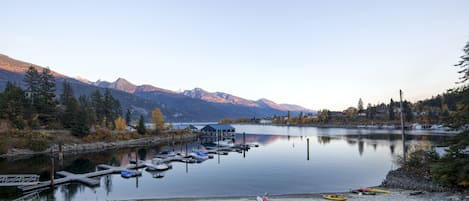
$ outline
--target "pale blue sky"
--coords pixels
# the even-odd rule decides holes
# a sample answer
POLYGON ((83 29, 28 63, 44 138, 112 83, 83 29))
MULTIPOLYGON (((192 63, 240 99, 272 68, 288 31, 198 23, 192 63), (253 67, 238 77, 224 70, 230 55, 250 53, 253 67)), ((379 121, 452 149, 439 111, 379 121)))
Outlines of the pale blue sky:
POLYGON ((349 106, 356 106, 360 97, 367 103, 388 102, 390 98, 398 99, 398 89, 403 89, 407 99, 415 100, 437 94, 455 86, 457 68, 453 67, 462 53, 461 49, 469 38, 469 1, 374 1, 337 1, 333 0, 315 1, 272 1, 241 0, 225 1, 216 0, 126 1, 20 1, 0 1, 0 53, 23 60, 45 66, 70 76, 80 76, 93 80, 102 79, 112 81, 121 76, 136 84, 149 84, 173 90, 201 87, 209 91, 222 91, 255 100, 264 97, 280 103, 295 103, 314 109, 344 109, 349 106))

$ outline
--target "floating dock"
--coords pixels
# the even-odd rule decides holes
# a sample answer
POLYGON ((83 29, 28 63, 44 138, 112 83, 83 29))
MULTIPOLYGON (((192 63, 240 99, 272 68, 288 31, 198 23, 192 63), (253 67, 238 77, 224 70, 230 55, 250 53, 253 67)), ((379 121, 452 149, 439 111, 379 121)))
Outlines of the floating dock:
MULTIPOLYGON (((97 166, 100 170, 83 174, 76 174, 65 171, 56 172, 57 175, 63 176, 63 178, 54 179, 53 181, 53 185, 58 185, 71 182, 79 182, 89 186, 100 186, 100 181, 96 179, 93 179, 93 177, 97 177, 105 175, 119 173, 123 170, 130 169, 127 167, 116 167, 102 164, 97 166)), ((49 181, 43 181, 33 185, 26 185, 18 186, 18 188, 24 192, 50 187, 52 183, 49 179, 49 181)))

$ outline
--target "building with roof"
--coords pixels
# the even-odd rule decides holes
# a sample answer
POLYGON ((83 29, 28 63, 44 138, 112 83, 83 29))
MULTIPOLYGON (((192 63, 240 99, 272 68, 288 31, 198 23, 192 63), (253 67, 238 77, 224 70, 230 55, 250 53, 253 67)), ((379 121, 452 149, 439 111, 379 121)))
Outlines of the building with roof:
POLYGON ((231 135, 235 133, 235 128, 228 124, 210 124, 205 126, 201 129, 201 132, 206 135, 215 136, 219 134, 222 136, 229 135, 231 135))

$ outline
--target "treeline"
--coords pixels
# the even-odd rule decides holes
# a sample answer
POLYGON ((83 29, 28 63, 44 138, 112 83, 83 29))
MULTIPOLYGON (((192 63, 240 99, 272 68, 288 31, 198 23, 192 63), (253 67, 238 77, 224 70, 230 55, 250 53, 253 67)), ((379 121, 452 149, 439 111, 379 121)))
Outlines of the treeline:
POLYGON ((122 112, 119 100, 115 99, 107 88, 103 94, 97 90, 90 96, 82 95, 77 98, 74 95, 73 90, 69 83, 65 81, 63 83, 63 91, 58 99, 55 94, 56 85, 54 77, 49 69, 45 68, 39 73, 36 68, 31 66, 26 73, 23 80, 26 87, 23 89, 15 83, 8 82, 4 90, 0 95, 0 119, 4 124, 6 123, 15 128, 20 129, 41 129, 70 129, 72 133, 77 136, 82 136, 89 133, 91 126, 96 125, 105 128, 113 129, 116 127, 115 120, 122 116, 122 112))
MULTIPOLYGON (((372 105, 370 102, 365 107, 361 98, 360 97, 357 107, 350 107, 342 111, 332 111, 327 109, 319 110, 316 115, 301 113, 299 115, 291 116, 289 111, 286 116, 274 116, 270 118, 273 124, 290 124, 294 125, 307 124, 341 124, 345 125, 364 124, 399 124, 400 116, 400 107, 401 103, 390 99, 389 103, 381 103, 372 105)), ((424 100, 412 103, 406 100, 402 102, 403 117, 406 122, 418 123, 426 125, 435 124, 442 124, 449 121, 451 117, 458 110, 458 104, 463 98, 456 90, 450 90, 449 91, 440 95, 424 100)))

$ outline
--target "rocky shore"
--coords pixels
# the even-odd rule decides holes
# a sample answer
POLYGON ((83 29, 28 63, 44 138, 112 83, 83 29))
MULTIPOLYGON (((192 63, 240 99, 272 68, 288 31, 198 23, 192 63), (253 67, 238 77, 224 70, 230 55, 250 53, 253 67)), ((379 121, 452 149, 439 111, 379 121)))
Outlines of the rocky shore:
POLYGON ((433 192, 445 192, 452 191, 452 189, 433 183, 431 178, 427 177, 418 176, 407 172, 400 168, 399 169, 390 171, 381 185, 383 187, 392 188, 396 188, 410 190, 415 190, 433 192))
MULTIPOLYGON (((347 196, 347 201, 465 201, 469 200, 468 198, 466 198, 461 194, 449 192, 422 192, 421 194, 413 195, 416 191, 409 190, 382 188, 392 192, 388 194, 366 195, 361 195, 345 192, 347 193, 336 193, 347 196)), ((269 201, 323 201, 327 200, 322 197, 323 193, 312 193, 310 194, 284 195, 277 195, 269 196, 269 201)), ((160 201, 164 200, 171 201, 256 201, 256 196, 240 196, 238 197, 227 197, 205 198, 181 198, 159 199, 153 199, 141 200, 144 201, 160 201)))
MULTIPOLYGON (((182 134, 175 137, 173 136, 152 136, 143 138, 127 140, 110 142, 100 142, 77 144, 62 144, 62 152, 64 155, 71 154, 84 153, 97 152, 105 150, 123 148, 128 148, 144 146, 150 146, 157 145, 163 142, 173 141, 177 142, 181 142, 193 140, 199 136, 195 133, 185 133, 187 134, 182 134)), ((0 155, 0 159, 1 158, 23 157, 37 154, 44 154, 53 153, 55 154, 59 152, 59 145, 55 145, 43 151, 34 151, 27 149, 11 149, 5 154, 0 155)))

